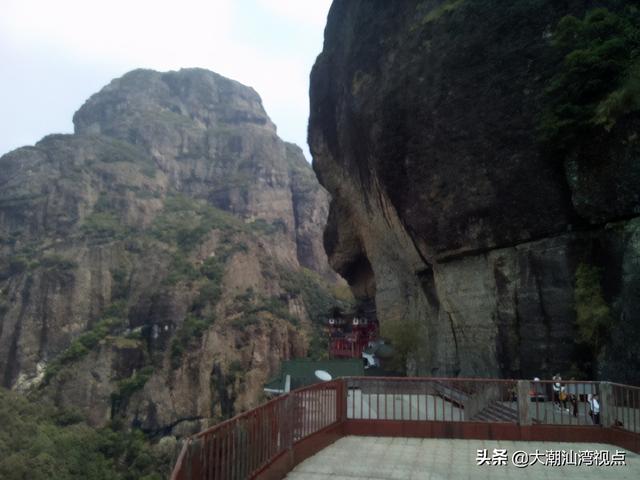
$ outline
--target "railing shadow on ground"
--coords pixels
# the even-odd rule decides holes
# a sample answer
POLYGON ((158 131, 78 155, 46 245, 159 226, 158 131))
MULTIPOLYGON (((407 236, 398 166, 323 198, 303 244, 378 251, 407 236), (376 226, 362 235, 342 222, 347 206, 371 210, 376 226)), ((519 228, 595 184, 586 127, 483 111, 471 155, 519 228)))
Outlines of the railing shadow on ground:
POLYGON ((210 480, 274 479, 283 478, 294 466, 345 435, 402 436, 409 437, 589 442, 608 443, 640 453, 640 388, 606 382, 562 381, 563 390, 555 389, 552 381, 446 378, 353 377, 335 380, 302 388, 276 398, 267 403, 208 429, 186 440, 172 474, 171 480, 205 479, 210 480), (599 398, 599 416, 589 415, 592 405, 589 401, 595 393, 599 398))

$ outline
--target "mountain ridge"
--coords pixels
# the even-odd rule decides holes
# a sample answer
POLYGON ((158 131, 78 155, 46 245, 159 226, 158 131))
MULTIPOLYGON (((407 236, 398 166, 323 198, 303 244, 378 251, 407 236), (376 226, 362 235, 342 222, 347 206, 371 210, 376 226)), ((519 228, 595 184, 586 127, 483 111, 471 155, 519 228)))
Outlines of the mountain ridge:
POLYGON ((20 148, 0 157, 0 377, 3 386, 47 397, 60 406, 78 408, 93 426, 104 426, 115 419, 154 435, 185 435, 256 404, 261 397, 262 385, 283 359, 310 354, 311 340, 317 336, 321 312, 312 308, 308 297, 315 290, 327 307, 333 302, 336 277, 329 269, 321 242, 321 231, 327 215, 328 196, 318 183, 300 148, 280 140, 255 90, 200 68, 164 73, 137 69, 112 82, 87 100, 74 116, 75 134, 46 136, 34 146, 20 148))

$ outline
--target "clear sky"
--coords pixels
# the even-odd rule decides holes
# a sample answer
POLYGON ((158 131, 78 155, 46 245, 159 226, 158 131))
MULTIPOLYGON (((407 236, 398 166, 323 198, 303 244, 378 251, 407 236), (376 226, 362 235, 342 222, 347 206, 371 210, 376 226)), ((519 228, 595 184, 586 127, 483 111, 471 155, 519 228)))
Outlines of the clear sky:
POLYGON ((315 58, 322 48, 323 30, 331 0, 2 0, 0 19, 0 63, 3 67, 0 81, 0 155, 20 146, 33 144, 49 133, 72 133, 72 115, 86 99, 113 79, 135 68, 149 68, 162 71, 201 66, 253 87, 261 96, 267 112, 277 126, 280 137, 302 146, 309 161, 306 139, 308 112, 308 77, 315 58))

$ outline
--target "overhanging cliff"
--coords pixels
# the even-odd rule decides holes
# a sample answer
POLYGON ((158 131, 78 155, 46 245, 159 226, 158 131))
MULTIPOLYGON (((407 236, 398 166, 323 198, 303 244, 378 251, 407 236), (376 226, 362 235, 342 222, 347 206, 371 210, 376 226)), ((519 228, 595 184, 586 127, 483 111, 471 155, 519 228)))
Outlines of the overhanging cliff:
MULTIPOLYGON (((568 374, 604 374, 608 377, 637 382, 640 360, 640 243, 640 149, 637 113, 630 107, 606 128, 594 128, 561 151, 541 140, 541 126, 548 111, 554 113, 550 86, 562 76, 567 52, 558 46, 557 23, 568 14, 575 15, 577 23, 596 6, 609 6, 613 12, 623 12, 625 2, 483 1, 336 1, 331 8, 325 33, 325 44, 312 72, 309 141, 317 176, 333 197, 324 241, 332 266, 348 280, 357 297, 374 298, 383 333, 393 339, 407 370, 421 374, 458 375, 550 376, 558 370, 568 374)), ((588 22, 609 22, 594 15, 588 22)))

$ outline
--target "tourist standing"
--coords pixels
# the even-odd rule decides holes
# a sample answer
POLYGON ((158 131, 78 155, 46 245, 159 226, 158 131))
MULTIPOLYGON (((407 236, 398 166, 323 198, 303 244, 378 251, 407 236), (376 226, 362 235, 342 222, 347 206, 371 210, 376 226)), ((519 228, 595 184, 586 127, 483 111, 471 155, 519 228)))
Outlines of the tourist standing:
POLYGON ((590 405, 592 416, 593 423, 596 425, 600 425, 600 407, 599 403, 598 394, 593 394, 593 395, 590 401, 590 405))
POLYGON ((561 382, 561 378, 559 374, 557 374, 552 377, 553 382, 554 382, 552 386, 553 390, 553 399, 554 405, 556 405, 559 409, 560 407, 560 402, 561 382))

